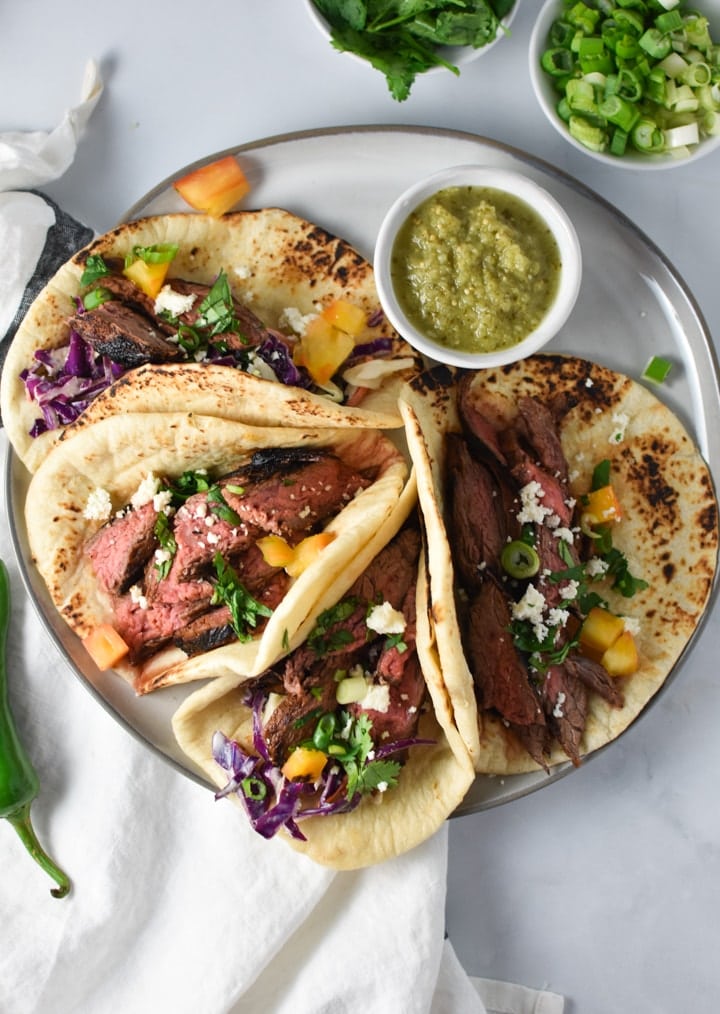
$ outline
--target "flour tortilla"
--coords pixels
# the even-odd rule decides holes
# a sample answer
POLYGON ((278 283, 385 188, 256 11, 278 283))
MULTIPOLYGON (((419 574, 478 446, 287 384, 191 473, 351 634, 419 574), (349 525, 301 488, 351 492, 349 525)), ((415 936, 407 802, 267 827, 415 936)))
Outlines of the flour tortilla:
MULTIPOLYGON (((396 787, 376 796, 368 797, 352 812, 325 817, 311 817, 298 822, 306 841, 301 842, 283 833, 283 838, 295 849, 321 865, 346 870, 370 866, 404 853, 431 837, 460 804, 474 779, 473 766, 466 748, 452 720, 452 711, 441 676, 427 610, 427 589, 422 558, 418 582, 417 649, 433 708, 421 717, 417 735, 434 740, 434 744, 410 748, 396 787)), ((173 731, 181 748, 203 774, 220 789, 226 784, 228 774, 213 760, 211 748, 213 734, 218 730, 252 750, 251 711, 242 702, 242 682, 234 672, 225 672, 216 680, 194 691, 173 716, 173 731)), ((234 793, 227 797, 240 808, 244 805, 234 793)))
MULTIPOLYGON (((14 450, 32 473, 59 439, 62 430, 54 430, 33 439, 28 434, 40 410, 27 399, 20 372, 32 365, 35 350, 64 346, 69 338, 68 322, 81 291, 80 281, 88 255, 123 258, 133 247, 165 243, 180 244, 168 276, 212 284, 221 268, 226 271, 235 298, 244 303, 268 326, 282 331, 281 316, 289 307, 307 315, 340 296, 362 308, 369 317, 380 308, 371 264, 343 240, 285 210, 274 208, 230 213, 218 219, 200 214, 173 214, 150 217, 119 226, 91 243, 60 268, 34 301, 10 345, 0 385, 0 400, 4 424, 14 450)), ((222 415, 255 425, 401 427, 396 398, 402 382, 417 370, 418 357, 382 317, 360 340, 392 338, 391 371, 373 379, 359 408, 337 405, 328 398, 248 376, 232 368, 212 367, 212 384, 206 382, 195 365, 142 368, 136 382, 132 370, 88 412, 88 423, 120 413, 190 410, 203 414, 222 415), (284 398, 266 396, 265 389, 284 388, 284 398)))
MULTIPOLYGON (((475 374, 471 389, 501 424, 515 418, 517 398, 527 394, 547 403, 561 395, 572 405, 560 424, 561 441, 569 465, 572 493, 576 497, 589 490, 594 466, 605 457, 611 461, 611 480, 623 509, 623 519, 613 530, 613 544, 626 555, 632 574, 648 581, 648 588, 629 599, 601 588, 612 610, 638 620, 639 630, 635 637, 641 659, 639 672, 621 683, 625 698, 624 708, 616 709, 592 694, 582 753, 587 754, 618 737, 635 719, 662 686, 698 628, 709 601, 715 578, 718 546, 717 503, 710 471, 679 418, 645 387, 622 374, 571 356, 539 355, 512 365, 475 374), (620 429, 624 434, 619 441, 610 438, 620 429)), ((444 678, 454 710, 455 721, 479 773, 510 774, 538 769, 498 719, 477 710, 471 674, 461 648, 450 544, 453 535, 445 527, 442 476, 444 435, 460 429, 456 400, 457 372, 439 367, 410 383, 403 394, 401 404, 411 456, 417 469, 419 499, 427 528, 433 623, 444 678)), ((549 761, 550 765, 568 761, 558 748, 549 761)))
POLYGON ((102 523, 82 516, 89 496, 97 487, 109 491, 116 510, 127 503, 147 475, 178 476, 184 471, 206 468, 212 477, 228 473, 257 449, 292 446, 329 448, 353 468, 378 468, 377 479, 350 502, 325 527, 337 536, 292 584, 260 635, 247 643, 236 642, 190 659, 179 648, 165 649, 141 665, 119 665, 117 669, 139 693, 212 675, 224 664, 241 675, 261 672, 297 643, 298 634, 319 612, 330 590, 339 598, 388 538, 385 531, 395 515, 408 479, 408 466, 396 446, 377 430, 309 430, 253 427, 227 420, 184 413, 135 414, 102 420, 55 447, 33 477, 28 490, 25 513, 31 556, 59 612, 81 639, 102 622, 113 622, 109 600, 100 590, 82 547, 102 523))

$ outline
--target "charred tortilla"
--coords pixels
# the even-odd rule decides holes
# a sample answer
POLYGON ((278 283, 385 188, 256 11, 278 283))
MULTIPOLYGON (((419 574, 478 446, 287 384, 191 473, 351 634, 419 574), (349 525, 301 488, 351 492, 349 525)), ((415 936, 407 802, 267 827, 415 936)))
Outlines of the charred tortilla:
POLYGON ((32 478, 26 500, 26 524, 32 557, 60 614, 82 639, 104 622, 114 626, 125 616, 124 639, 129 643, 140 628, 139 646, 117 668, 139 693, 215 674, 223 664, 241 674, 257 673, 293 646, 330 595, 339 596, 390 536, 407 477, 407 464, 393 444, 376 430, 309 430, 254 427, 224 419, 178 413, 146 413, 104 419, 55 447, 32 478), (214 648, 212 641, 188 648, 187 633, 206 615, 227 608, 231 598, 216 597, 215 588, 224 583, 215 556, 230 567, 245 589, 255 589, 249 580, 259 567, 262 583, 250 595, 268 610, 252 615, 241 641, 233 634, 214 648), (257 546, 257 536, 280 534, 293 544, 319 531, 330 540, 297 576, 289 577, 282 565, 266 563, 257 546), (176 511, 154 496, 137 498, 150 476, 175 481, 186 474, 205 476, 209 491, 192 495, 176 511), (131 525, 131 544, 122 561, 135 564, 125 575, 107 577, 104 568, 122 548, 117 526, 131 525), (160 541, 156 524, 162 513, 177 544, 160 541), (100 498, 107 504, 103 517, 89 507, 100 498), (324 480, 323 463, 332 466, 337 479, 324 480), (186 550, 182 573, 172 570, 186 550), (105 538, 94 557, 90 550, 99 538, 105 538), (160 637, 153 641, 157 621, 163 623, 160 637), (133 527, 143 511, 148 516, 139 528, 133 527))
MULTIPOLYGON (((632 619, 641 666, 634 675, 616 681, 625 703, 616 707, 595 693, 589 695, 588 713, 580 750, 582 756, 613 740, 629 726, 663 684, 699 626, 712 591, 717 561, 717 505, 710 472, 680 420, 644 386, 614 371, 571 356, 538 355, 516 364, 461 379, 463 374, 438 367, 409 384, 401 402, 412 459, 418 471, 419 498, 427 526, 433 625, 443 673, 459 730, 470 751, 477 771, 503 775, 536 769, 537 765, 495 712, 478 708, 471 668, 462 644, 464 606, 457 600, 460 562, 455 554, 458 538, 449 519, 444 470, 449 435, 462 432, 457 391, 466 383, 467 404, 481 412, 497 433, 517 424, 519 399, 528 396, 553 410, 568 470, 570 491, 575 499, 590 490, 593 469, 601 459, 609 459, 613 484, 623 509, 623 519, 613 529, 613 543, 626 558, 631 572, 648 583, 629 600, 605 586, 601 591, 612 611, 632 619)), ((546 760, 548 766, 567 760, 567 754, 556 745, 546 760)))
MULTIPOLYGON (((169 214, 126 223, 95 240, 59 269, 31 306, 8 351, 0 392, 3 420, 15 452, 33 472, 77 412, 52 418, 61 424, 35 436, 30 435, 42 415, 38 404, 29 398, 21 374, 32 367, 38 350, 48 359, 65 354, 71 334, 70 320, 75 316, 74 328, 98 314, 104 330, 118 329, 133 340, 113 338, 101 347, 125 363, 113 369, 124 374, 103 394, 77 395, 70 380, 67 397, 85 407, 78 419, 92 422, 118 413, 193 410, 202 414, 225 415, 253 425, 401 427, 396 403, 399 386, 416 368, 417 356, 395 333, 380 314, 371 265, 345 241, 281 208, 230 213, 219 220, 198 214, 169 214), (290 369, 298 321, 341 297, 366 313, 366 329, 355 338, 360 352, 343 363, 331 396, 304 376, 305 387, 293 386, 289 374, 273 364, 273 350, 239 370, 222 358, 204 377, 192 354, 169 341, 151 301, 121 275, 122 260, 136 248, 176 243, 179 248, 169 268, 167 284, 178 289, 199 284, 209 288, 224 271, 236 303, 243 343, 282 340, 290 369), (98 257, 113 267, 112 299, 78 315, 78 299, 94 286, 81 285, 84 269, 98 257), (267 397, 267 388, 283 387, 283 398, 267 397), (138 300, 130 306, 127 291, 135 291, 138 300), (140 360, 146 355, 152 358, 147 366, 140 360)), ((101 289, 111 284, 102 276, 94 284, 101 289)))
POLYGON ((461 802, 474 777, 471 760, 454 724, 431 638, 422 555, 412 564, 413 531, 405 530, 378 554, 345 597, 335 601, 335 648, 317 648, 313 635, 299 650, 297 663, 292 656, 257 679, 239 682, 235 674, 226 674, 190 695, 173 717, 173 730, 182 749, 219 789, 246 811, 256 831, 269 838, 279 829, 284 839, 318 863, 338 869, 358 869, 401 854, 430 837, 461 802), (316 730, 333 714, 339 715, 333 746, 327 746, 329 760, 312 786, 312 778, 296 796, 294 786, 274 781, 268 765, 275 770, 316 730), (358 611, 365 612, 367 595, 402 608, 407 622, 402 645, 379 648, 385 638, 369 627, 350 650, 338 635, 352 617, 338 611, 347 601, 358 611), (363 791, 354 796, 346 769, 332 762, 333 750, 341 753, 363 717, 371 723, 370 734, 375 748, 366 768, 400 758, 392 775, 383 770, 363 791), (374 693, 384 688, 387 700, 383 711, 376 702, 339 705, 333 671, 357 656, 374 693), (235 760, 245 774, 245 788, 232 780, 225 763, 237 748, 243 755, 235 760), (409 587, 401 593, 395 589, 397 571, 406 569, 409 587), (402 675, 382 660, 393 656, 402 663, 402 675), (303 817, 301 810, 320 806, 322 813, 303 817), (399 566, 393 552, 403 552, 404 562, 399 566), (267 706, 273 689, 274 708, 267 706), (394 744, 413 744, 393 750, 394 744), (385 748, 385 759, 375 756, 385 748), (378 675, 389 668, 391 676, 378 675))

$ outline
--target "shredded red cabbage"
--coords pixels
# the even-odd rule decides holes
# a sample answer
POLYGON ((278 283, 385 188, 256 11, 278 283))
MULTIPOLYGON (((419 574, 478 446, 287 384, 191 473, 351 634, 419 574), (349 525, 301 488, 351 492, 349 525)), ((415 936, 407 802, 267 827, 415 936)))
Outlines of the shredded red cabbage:
POLYGON ((367 342, 356 345, 354 349, 348 358, 348 363, 356 359, 371 356, 391 351, 392 347, 392 340, 389 338, 380 338, 367 342))
POLYGON ((271 368, 281 383, 307 389, 313 386, 312 380, 305 370, 301 369, 294 363, 291 351, 283 337, 277 332, 268 329, 264 340, 256 350, 256 354, 271 368))
POLYGON ((95 397, 126 372, 124 367, 111 361, 108 357, 95 354, 89 344, 75 331, 71 331, 69 344, 56 349, 40 349, 35 352, 33 365, 20 374, 29 398, 36 403, 43 415, 35 420, 29 432, 32 437, 75 421, 95 397))

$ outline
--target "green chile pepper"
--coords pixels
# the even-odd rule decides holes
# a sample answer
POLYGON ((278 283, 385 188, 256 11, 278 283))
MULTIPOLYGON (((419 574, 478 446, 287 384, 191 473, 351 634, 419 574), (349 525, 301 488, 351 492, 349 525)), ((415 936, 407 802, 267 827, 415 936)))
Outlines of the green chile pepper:
POLYGON ((10 585, 8 573, 4 562, 0 559, 0 818, 6 818, 17 832, 29 853, 42 868, 55 880, 58 886, 50 890, 53 897, 62 898, 69 893, 71 886, 70 880, 46 853, 38 841, 30 819, 30 807, 39 791, 39 782, 37 774, 20 741, 9 707, 6 664, 6 646, 10 615, 10 585))

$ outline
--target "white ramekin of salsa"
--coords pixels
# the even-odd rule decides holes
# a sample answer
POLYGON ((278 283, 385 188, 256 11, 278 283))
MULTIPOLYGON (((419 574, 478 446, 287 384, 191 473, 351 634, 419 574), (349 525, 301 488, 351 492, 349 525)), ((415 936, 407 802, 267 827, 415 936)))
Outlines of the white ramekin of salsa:
POLYGON ((384 311, 395 329, 428 359, 468 368, 494 367, 521 359, 539 350, 564 326, 575 304, 581 280, 581 249, 573 224, 557 200, 535 182, 517 171, 478 165, 451 167, 416 183, 392 204, 378 232, 374 262, 377 288, 384 311))

